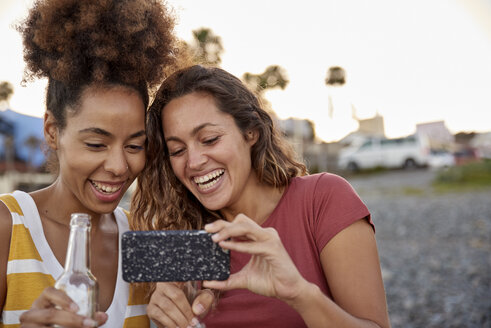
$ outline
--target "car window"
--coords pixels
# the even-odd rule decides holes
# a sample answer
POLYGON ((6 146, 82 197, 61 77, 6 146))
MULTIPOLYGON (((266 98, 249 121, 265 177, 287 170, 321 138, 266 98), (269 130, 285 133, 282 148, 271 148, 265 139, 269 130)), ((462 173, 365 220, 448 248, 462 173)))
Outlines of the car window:
POLYGON ((365 141, 360 148, 361 149, 368 148, 372 145, 373 141, 371 139, 366 141, 365 141))

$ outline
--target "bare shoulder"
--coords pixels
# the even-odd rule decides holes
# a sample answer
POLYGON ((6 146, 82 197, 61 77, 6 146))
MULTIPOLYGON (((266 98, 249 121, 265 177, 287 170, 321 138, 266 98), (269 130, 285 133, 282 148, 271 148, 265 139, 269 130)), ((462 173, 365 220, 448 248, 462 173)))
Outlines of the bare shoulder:
MULTIPOLYGON (((10 212, 8 208, 4 203, 0 201, 0 249, 4 250, 5 248, 3 247, 5 242, 10 242, 10 236, 12 229, 12 217, 10 212)), ((4 251, 0 251, 1 254, 4 251)), ((7 249, 8 251, 8 246, 7 249)))
MULTIPOLYGON (((0 201, 0 267, 7 263, 6 262, 8 255, 11 236, 12 228, 12 219, 11 214, 8 208, 4 203, 0 201)), ((3 268, 0 268, 0 272, 2 272, 3 268)))

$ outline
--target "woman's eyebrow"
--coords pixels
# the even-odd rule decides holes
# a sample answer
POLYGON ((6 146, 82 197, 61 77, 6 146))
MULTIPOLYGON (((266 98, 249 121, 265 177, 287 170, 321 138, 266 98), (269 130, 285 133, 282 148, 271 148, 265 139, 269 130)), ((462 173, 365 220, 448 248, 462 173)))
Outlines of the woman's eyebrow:
MULTIPOLYGON (((217 124, 209 123, 204 123, 200 125, 199 125, 196 127, 191 131, 191 135, 196 135, 199 131, 208 126, 217 126, 217 124)), ((169 137, 164 140, 167 141, 180 141, 180 139, 176 137, 172 136, 169 137)))
MULTIPOLYGON (((98 134, 104 136, 111 137, 112 135, 111 133, 103 129, 99 128, 91 127, 93 128, 88 128, 80 130, 79 131, 80 134, 85 133, 93 133, 98 134)), ((129 140, 130 139, 136 138, 141 136, 145 136, 145 131, 143 130, 141 130, 129 136, 129 140)))
POLYGON ((99 128, 91 127, 92 128, 88 128, 80 130, 79 129, 79 134, 86 133, 92 133, 99 134, 105 136, 111 136, 113 135, 109 132, 103 129, 99 128))
POLYGON ((144 130, 141 130, 137 132, 131 135, 130 135, 129 139, 138 138, 136 137, 146 136, 146 134, 144 130))
POLYGON ((217 126, 217 124, 209 123, 204 123, 200 125, 194 128, 193 127, 192 134, 194 135, 198 133, 199 131, 208 126, 217 126))

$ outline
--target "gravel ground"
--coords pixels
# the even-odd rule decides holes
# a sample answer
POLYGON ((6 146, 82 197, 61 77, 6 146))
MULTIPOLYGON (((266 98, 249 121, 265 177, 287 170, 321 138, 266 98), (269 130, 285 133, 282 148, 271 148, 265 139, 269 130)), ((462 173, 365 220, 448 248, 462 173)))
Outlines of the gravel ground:
POLYGON ((433 191, 430 184, 436 172, 429 170, 397 171, 368 176, 356 176, 347 178, 370 209, 376 228, 376 235, 386 291, 390 318, 393 327, 491 327, 491 189, 465 192, 437 193, 433 191))

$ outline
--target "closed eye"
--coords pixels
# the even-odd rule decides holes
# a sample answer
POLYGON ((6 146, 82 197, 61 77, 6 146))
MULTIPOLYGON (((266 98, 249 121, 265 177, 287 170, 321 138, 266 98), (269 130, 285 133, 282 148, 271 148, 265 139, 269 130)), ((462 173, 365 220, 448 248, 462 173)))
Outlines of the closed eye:
POLYGON ((218 136, 210 139, 208 139, 204 140, 203 143, 208 145, 213 144, 221 138, 218 136))
POLYGON ((169 149, 169 156, 171 157, 178 156, 184 152, 184 149, 176 149, 178 150, 170 151, 169 149))
POLYGON ((85 145, 89 148, 96 150, 102 150, 105 146, 104 144, 90 143, 85 143, 85 145))
POLYGON ((139 152, 145 149, 145 147, 141 145, 133 144, 131 144, 126 147, 128 148, 130 152, 135 153, 139 152))

